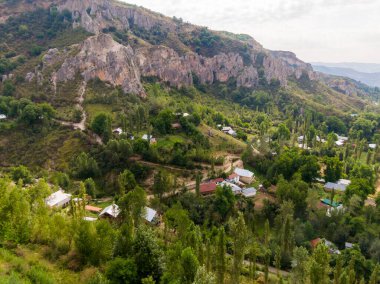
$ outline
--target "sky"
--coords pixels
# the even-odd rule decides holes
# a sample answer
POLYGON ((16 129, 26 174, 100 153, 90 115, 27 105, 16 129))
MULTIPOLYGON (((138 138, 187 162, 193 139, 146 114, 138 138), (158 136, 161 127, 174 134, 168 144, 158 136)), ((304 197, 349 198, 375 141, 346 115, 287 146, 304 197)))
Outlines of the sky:
POLYGON ((299 58, 308 62, 351 62, 380 63, 380 0, 126 0, 122 0, 129 3, 139 5, 171 17, 175 16, 193 24, 209 27, 214 30, 224 30, 236 33, 242 33, 251 35, 266 48, 274 50, 288 50, 296 53, 299 58))

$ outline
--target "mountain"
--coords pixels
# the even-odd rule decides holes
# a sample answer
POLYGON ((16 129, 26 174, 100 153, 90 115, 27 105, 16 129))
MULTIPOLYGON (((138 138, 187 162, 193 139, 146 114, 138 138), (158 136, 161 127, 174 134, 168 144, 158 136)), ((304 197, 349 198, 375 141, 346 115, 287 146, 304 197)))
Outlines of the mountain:
MULTIPOLYGON (((347 77, 361 82, 370 86, 376 87, 380 87, 380 71, 378 72, 371 73, 361 72, 351 68, 341 67, 322 65, 317 65, 313 64, 313 69, 319 72, 332 75, 339 76, 347 77)), ((377 68, 380 70, 380 65, 373 64, 368 67, 363 67, 358 69, 365 70, 377 70, 377 68)), ((349 64, 346 65, 350 66, 349 64)))
POLYGON ((321 66, 338 68, 351 69, 363 73, 380 73, 380 64, 374 63, 365 63, 345 62, 337 63, 317 62, 310 63, 314 66, 321 66))
POLYGON ((371 97, 361 90, 352 89, 349 93, 330 88, 313 69, 311 65, 300 60, 292 52, 267 50, 250 36, 217 31, 183 22, 176 18, 170 18, 143 8, 116 1, 104 0, 39 0, 35 1, 23 0, 8 0, 0 2, 0 23, 3 23, 0 35, 4 40, 0 49, 3 63, 0 67, 0 73, 3 81, 12 78, 24 78, 23 90, 29 90, 37 84, 49 101, 57 92, 57 86, 70 84, 79 76, 87 82, 97 78, 115 87, 120 86, 124 92, 145 97, 144 82, 150 78, 156 78, 174 88, 197 86, 228 85, 228 91, 242 90, 247 97, 250 91, 259 89, 272 91, 278 87, 286 91, 292 102, 301 105, 307 105, 320 111, 326 112, 326 105, 336 105, 339 112, 363 108, 371 97), (45 21, 42 26, 38 21, 45 21))

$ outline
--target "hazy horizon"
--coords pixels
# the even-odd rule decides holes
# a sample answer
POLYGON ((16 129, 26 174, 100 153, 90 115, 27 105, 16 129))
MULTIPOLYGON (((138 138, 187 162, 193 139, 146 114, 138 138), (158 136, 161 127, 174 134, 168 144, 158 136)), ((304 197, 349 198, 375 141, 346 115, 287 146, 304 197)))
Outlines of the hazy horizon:
POLYGON ((249 1, 239 0, 232 1, 198 0, 191 1, 179 0, 122 0, 125 2, 142 6, 170 17, 175 16, 193 24, 205 26, 215 30, 223 30, 231 32, 249 34, 266 48, 273 50, 287 50, 296 53, 299 58, 308 62, 349 63, 371 63, 380 64, 380 18, 377 14, 380 9, 380 0, 363 0, 359 1, 353 0, 269 0, 265 1, 253 0, 249 1))

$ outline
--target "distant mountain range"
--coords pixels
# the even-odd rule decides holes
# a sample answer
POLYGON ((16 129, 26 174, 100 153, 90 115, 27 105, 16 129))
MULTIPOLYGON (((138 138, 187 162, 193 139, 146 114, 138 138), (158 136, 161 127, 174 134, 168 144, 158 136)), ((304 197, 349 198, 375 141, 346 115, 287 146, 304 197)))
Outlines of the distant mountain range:
POLYGON ((358 63, 324 63, 318 62, 316 63, 312 63, 313 69, 316 71, 331 75, 347 77, 374 87, 380 87, 380 64, 358 63))

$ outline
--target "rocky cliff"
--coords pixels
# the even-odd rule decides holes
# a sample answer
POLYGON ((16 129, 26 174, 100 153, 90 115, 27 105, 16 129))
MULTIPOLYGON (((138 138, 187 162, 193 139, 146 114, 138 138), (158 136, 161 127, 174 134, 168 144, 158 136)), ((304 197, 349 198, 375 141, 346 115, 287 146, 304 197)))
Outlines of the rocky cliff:
POLYGON ((85 40, 79 47, 79 51, 76 55, 67 57, 60 68, 52 75, 53 82, 65 81, 73 79, 77 71, 87 80, 97 77, 114 85, 120 85, 127 92, 144 96, 144 91, 141 81, 142 76, 155 76, 173 86, 179 87, 192 85, 196 76, 202 84, 210 84, 217 82, 235 81, 237 87, 256 87, 264 78, 267 82, 278 80, 282 85, 286 85, 289 77, 300 78, 302 74, 307 74, 312 79, 316 78, 310 65, 299 60, 294 54, 287 52, 273 52, 265 49, 250 36, 239 37, 225 32, 216 32, 207 30, 206 39, 202 37, 204 28, 184 23, 150 11, 146 9, 111 0, 54 0, 50 1, 42 0, 32 1, 20 0, 14 11, 20 9, 31 10, 30 6, 46 8, 48 1, 60 11, 67 10, 72 13, 74 27, 81 27, 94 35, 85 40), (127 40, 115 41, 115 31, 126 34, 127 40), (202 52, 202 47, 194 45, 206 41, 207 52, 202 52), (153 37, 155 41, 149 40, 149 36, 153 37), (214 47, 215 41, 219 45, 214 47))

